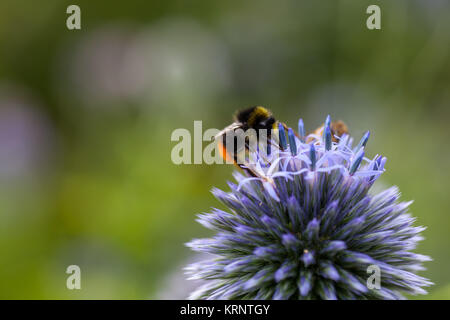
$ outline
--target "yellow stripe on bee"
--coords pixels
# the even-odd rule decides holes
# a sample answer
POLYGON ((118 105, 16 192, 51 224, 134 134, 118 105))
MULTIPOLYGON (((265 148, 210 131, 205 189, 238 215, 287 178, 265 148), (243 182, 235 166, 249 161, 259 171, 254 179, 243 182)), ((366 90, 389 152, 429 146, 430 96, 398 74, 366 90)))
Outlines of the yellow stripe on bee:
POLYGON ((255 123, 254 123, 258 117, 264 118, 268 118, 270 116, 270 112, 265 108, 261 106, 257 106, 253 111, 249 117, 247 122, 250 127, 254 126, 255 123))

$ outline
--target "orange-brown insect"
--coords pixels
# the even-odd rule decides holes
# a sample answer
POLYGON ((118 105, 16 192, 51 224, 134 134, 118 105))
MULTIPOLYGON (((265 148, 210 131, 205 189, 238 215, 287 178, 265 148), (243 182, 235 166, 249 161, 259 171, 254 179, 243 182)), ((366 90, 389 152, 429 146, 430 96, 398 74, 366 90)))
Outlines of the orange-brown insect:
MULTIPOLYGON (((332 122, 331 122, 330 126, 332 137, 333 142, 337 142, 337 140, 335 136, 341 137, 343 135, 348 133, 348 128, 344 122, 340 120, 332 122)), ((323 135, 324 125, 323 125, 319 127, 312 133, 318 136, 322 136, 323 135)), ((311 142, 313 139, 311 136, 307 141, 307 142, 311 142)))

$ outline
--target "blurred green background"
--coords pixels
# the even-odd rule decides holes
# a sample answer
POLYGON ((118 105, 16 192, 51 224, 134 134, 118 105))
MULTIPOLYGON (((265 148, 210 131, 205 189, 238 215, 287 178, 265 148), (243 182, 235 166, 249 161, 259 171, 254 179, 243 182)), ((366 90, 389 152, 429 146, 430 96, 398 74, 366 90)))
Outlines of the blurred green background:
POLYGON ((208 232, 195 222, 195 215, 219 204, 208 191, 214 186, 226 189, 226 180, 231 178, 232 167, 215 165, 174 165, 171 161, 171 132, 178 127, 193 130, 193 120, 203 120, 203 128, 221 128, 230 123, 232 113, 239 108, 259 104, 269 107, 278 118, 295 127, 299 116, 304 119, 308 130, 314 130, 327 115, 344 120, 357 140, 369 128, 372 134, 368 147, 369 155, 382 154, 388 158, 387 169, 377 187, 399 185, 403 200, 414 200, 411 210, 419 225, 427 226, 424 240, 416 251, 433 257, 422 274, 436 283, 425 298, 450 299, 450 199, 448 190, 450 154, 449 106, 450 96, 450 2, 443 0, 349 1, 179 1, 47 1, 2 0, 0 9, 0 298, 45 299, 118 299, 185 298, 191 285, 184 280, 182 267, 192 259, 192 254, 183 244, 192 238, 204 236, 208 232), (70 3, 81 6, 81 30, 66 29, 66 8, 70 3), (81 267, 81 290, 67 290, 65 269, 73 263, 81 267), (381 6, 381 30, 368 30, 366 9, 371 3, 381 6))

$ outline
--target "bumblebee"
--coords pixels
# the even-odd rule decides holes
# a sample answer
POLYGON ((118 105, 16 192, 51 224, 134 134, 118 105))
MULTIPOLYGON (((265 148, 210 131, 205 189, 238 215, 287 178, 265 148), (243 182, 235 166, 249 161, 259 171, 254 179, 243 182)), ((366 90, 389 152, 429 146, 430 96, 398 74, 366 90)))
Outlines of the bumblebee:
POLYGON ((267 141, 267 146, 271 137, 271 130, 276 128, 279 124, 270 111, 264 107, 260 106, 255 106, 239 111, 235 114, 233 123, 225 128, 214 137, 219 142, 219 151, 224 160, 228 162, 231 162, 245 171, 252 176, 258 176, 255 172, 248 167, 243 165, 245 154, 250 150, 251 146, 248 140, 244 138, 239 144, 237 130, 242 130, 241 133, 245 133, 250 129, 254 129, 257 141, 259 141, 260 130, 265 129, 267 141), (233 146, 232 150, 228 150, 227 146, 233 146))

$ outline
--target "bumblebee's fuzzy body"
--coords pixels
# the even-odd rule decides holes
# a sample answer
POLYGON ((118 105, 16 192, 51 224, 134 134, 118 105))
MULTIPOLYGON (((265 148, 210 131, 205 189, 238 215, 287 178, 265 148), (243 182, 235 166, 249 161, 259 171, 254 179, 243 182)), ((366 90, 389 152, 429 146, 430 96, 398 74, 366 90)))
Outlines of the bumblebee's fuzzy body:
MULTIPOLYGON (((344 122, 339 120, 338 121, 332 122, 330 125, 331 132, 332 134, 332 138, 333 142, 337 142, 336 136, 340 137, 344 134, 348 134, 348 128, 344 122)), ((318 136, 322 136, 323 134, 324 126, 322 126, 318 128, 312 133, 318 136)), ((308 139, 307 142, 312 141, 312 139, 308 139)))
MULTIPOLYGON (((237 145, 237 137, 233 136, 235 141, 233 150, 227 150, 226 143, 227 134, 232 133, 239 129, 240 129, 244 132, 250 129, 254 129, 256 131, 257 139, 259 139, 259 129, 267 129, 267 139, 270 139, 272 129, 276 128, 277 122, 269 110, 261 106, 255 106, 237 112, 234 117, 234 122, 221 131, 216 137, 219 144, 219 150, 225 161, 232 162, 252 176, 256 176, 254 172, 238 162, 238 157, 240 152, 245 152, 245 150, 238 150, 237 145)), ((248 150, 248 145, 246 144, 244 149, 248 150)))

